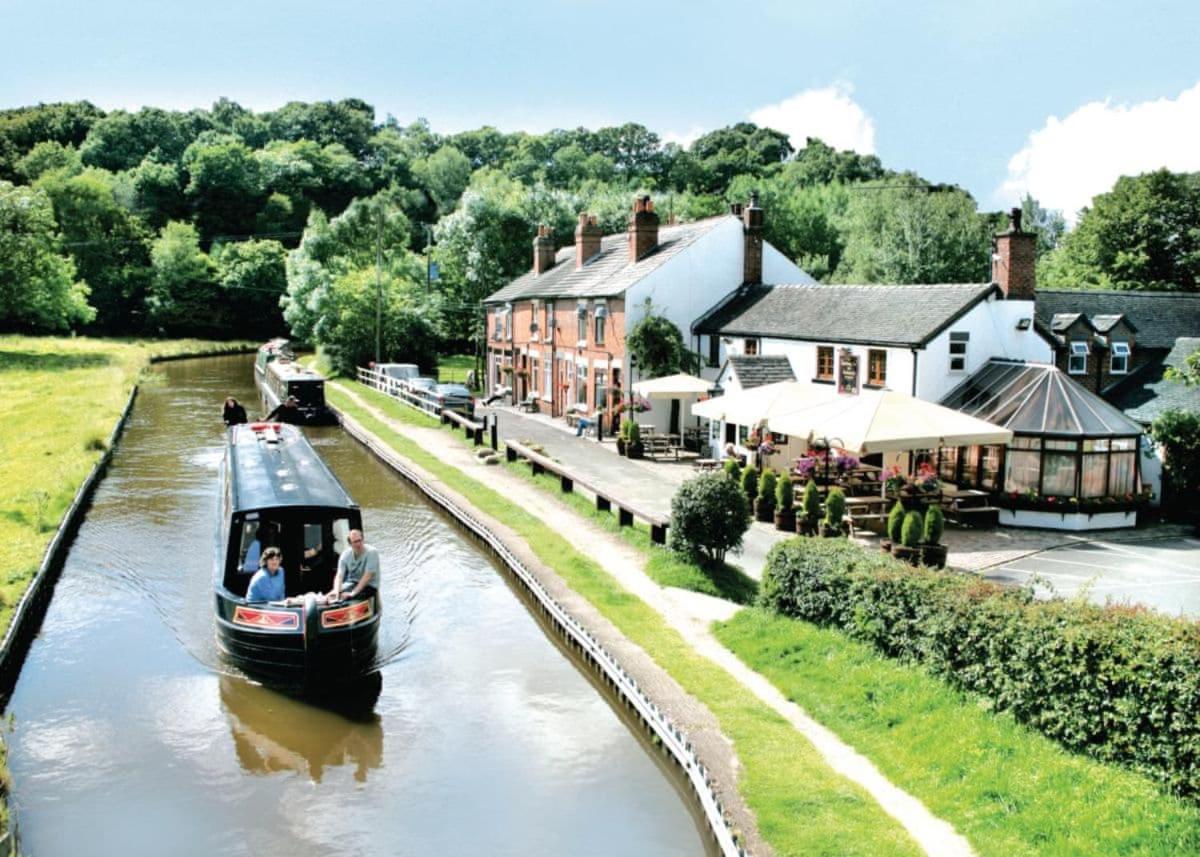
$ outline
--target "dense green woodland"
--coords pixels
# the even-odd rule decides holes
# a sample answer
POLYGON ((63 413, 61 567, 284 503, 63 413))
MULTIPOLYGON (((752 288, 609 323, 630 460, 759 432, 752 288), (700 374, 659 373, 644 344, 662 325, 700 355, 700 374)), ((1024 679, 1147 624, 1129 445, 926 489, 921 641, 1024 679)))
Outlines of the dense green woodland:
MULTIPOLYGON (((537 223, 548 223, 561 243, 571 243, 577 212, 594 212, 607 232, 623 230, 633 193, 653 193, 660 214, 686 221, 719 213, 757 189, 767 210, 767 238, 814 275, 828 282, 955 282, 987 279, 991 235, 1004 221, 960 189, 884 168, 877 157, 836 150, 812 138, 797 152, 782 133, 745 122, 708 133, 683 149, 640 125, 509 134, 487 127, 444 137, 424 123, 375 122, 374 108, 359 100, 290 104, 258 114, 222 98, 210 110, 107 112, 81 101, 0 111, 0 329, 32 332, 71 329, 95 333, 265 337, 283 332, 326 346, 342 368, 373 356, 377 305, 382 304, 384 349, 390 357, 430 362, 439 348, 465 348, 481 326, 480 299, 530 265, 530 245, 537 223), (427 285, 426 258, 437 262, 441 277, 427 285), (383 289, 375 286, 378 257, 383 289)), ((1160 172, 1120 180, 1110 192, 1097 197, 1069 233, 1061 216, 1025 199, 1026 221, 1039 231, 1040 282, 1060 286, 1197 290, 1200 269, 1200 175, 1160 172)))

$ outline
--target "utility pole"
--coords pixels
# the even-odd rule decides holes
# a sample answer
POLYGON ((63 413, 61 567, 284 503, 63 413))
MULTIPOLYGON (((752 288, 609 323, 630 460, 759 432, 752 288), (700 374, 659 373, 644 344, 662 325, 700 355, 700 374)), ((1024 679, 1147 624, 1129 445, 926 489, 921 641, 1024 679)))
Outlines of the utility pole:
POLYGON ((424 224, 426 239, 425 257, 426 265, 426 290, 428 295, 431 290, 431 254, 432 232, 429 224, 424 224))
POLYGON ((382 308, 382 283, 381 278, 382 256, 382 206, 377 209, 376 275, 377 299, 375 357, 376 364, 381 363, 381 330, 382 308))

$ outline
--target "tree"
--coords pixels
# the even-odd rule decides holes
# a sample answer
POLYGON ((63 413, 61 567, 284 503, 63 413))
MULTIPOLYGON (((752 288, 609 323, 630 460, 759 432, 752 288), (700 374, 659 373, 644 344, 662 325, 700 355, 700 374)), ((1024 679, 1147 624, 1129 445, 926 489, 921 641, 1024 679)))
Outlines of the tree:
POLYGON ((931 186, 914 176, 904 176, 855 186, 841 227, 845 250, 834 276, 835 281, 865 283, 935 283, 982 282, 987 279, 991 231, 986 220, 978 215, 973 198, 961 190, 931 186))
POLYGON ((305 139, 314 141, 320 145, 340 144, 353 155, 357 156, 365 153, 374 130, 374 107, 359 99, 351 98, 333 102, 291 102, 266 116, 271 138, 293 141, 305 139))
POLYGON ((287 282, 285 262, 286 252, 282 244, 274 240, 251 240, 220 245, 213 249, 217 281, 225 292, 224 303, 237 309, 230 319, 234 328, 229 332, 241 336, 270 337, 278 334, 283 326, 281 299, 286 290, 287 282))
POLYGON ((184 194, 184 187, 179 168, 174 163, 162 163, 148 156, 133 170, 128 174, 132 180, 134 191, 134 211, 152 230, 159 230, 171 220, 180 220, 188 215, 188 206, 184 194))
POLYGON ((151 252, 153 275, 147 303, 150 324, 161 333, 173 335, 184 334, 221 335, 226 328, 223 306, 215 281, 212 261, 201 249, 197 231, 190 223, 172 222, 167 224, 152 245, 151 252))
POLYGON ((807 187, 837 183, 845 184, 876 180, 884 177, 887 173, 877 156, 860 154, 851 150, 836 150, 819 139, 808 137, 804 147, 795 153, 794 158, 784 166, 782 173, 788 182, 800 187, 807 187))
POLYGON ((255 216, 264 199, 261 167, 252 150, 238 138, 211 130, 201 135, 183 153, 183 165, 190 177, 185 193, 196 210, 196 219, 207 242, 219 235, 243 235, 252 233, 255 225, 255 216))
POLYGON ((134 113, 115 111, 96 121, 91 127, 80 148, 81 158, 86 165, 99 167, 115 172, 133 169, 148 156, 165 163, 177 162, 185 150, 201 131, 208 129, 211 124, 206 114, 170 112, 155 108, 144 108, 134 113))
POLYGON ((1061 212, 1057 210, 1048 210, 1042 207, 1039 202, 1027 193, 1021 201, 1022 226, 1025 231, 1033 232, 1036 236, 1036 254, 1039 261, 1059 246, 1066 232, 1066 222, 1061 212))
POLYGON ((74 263, 60 253, 60 237, 56 229, 51 201, 44 191, 0 181, 0 329, 28 332, 41 332, 65 329, 90 322, 96 313, 87 303, 88 290, 86 285, 76 280, 74 263))
POLYGON ((721 191, 738 175, 764 175, 771 166, 777 168, 793 151, 786 134, 767 128, 761 128, 753 123, 743 122, 710 132, 695 140, 688 151, 698 163, 699 169, 697 180, 701 183, 689 186, 694 190, 711 193, 721 191))
POLYGON ((438 213, 443 215, 453 210, 471 178, 472 172, 470 162, 465 155, 452 146, 447 145, 440 148, 428 157, 414 163, 412 169, 415 177, 429 192, 437 206, 438 213))
POLYGON ((1180 381, 1188 386, 1200 386, 1200 347, 1186 357, 1182 366, 1169 366, 1166 371, 1166 378, 1180 381))
POLYGON ((56 141, 43 141, 38 144, 16 163, 16 173, 27 183, 32 183, 46 172, 59 171, 71 175, 79 173, 82 169, 82 162, 75 147, 70 145, 64 146, 56 141))
POLYGON ((1164 447, 1164 478, 1165 498, 1177 501, 1181 507, 1194 509, 1194 503, 1190 502, 1200 490, 1200 414, 1193 412, 1175 409, 1164 412, 1153 423, 1150 430, 1152 438, 1164 447))
POLYGON ((87 101, 82 102, 46 104, 0 111, 0 179, 14 179, 19 177, 16 167, 17 162, 41 142, 53 142, 66 146, 78 147, 86 137, 92 125, 105 114, 87 101))
POLYGON ((117 201, 114 192, 114 176, 102 170, 90 168, 77 175, 64 171, 53 171, 43 176, 36 185, 50 196, 58 224, 75 263, 77 274, 89 285, 91 305, 96 309, 94 324, 98 330, 111 333, 137 331, 145 324, 145 301, 150 272, 149 235, 142 223, 117 201))
POLYGON ((717 565, 723 562, 728 551, 740 551, 743 538, 750 525, 751 517, 747 497, 742 488, 723 474, 709 473, 693 478, 683 483, 673 496, 669 537, 671 549, 698 560, 707 565, 717 565))
POLYGON ((1039 270, 1039 280, 1056 286, 1185 291, 1200 290, 1200 173, 1174 173, 1165 170, 1119 178, 1111 191, 1094 197, 1092 207, 1083 209, 1077 227, 1065 237, 1060 248, 1050 255, 1044 278, 1039 270))
POLYGON ((664 316, 656 312, 648 298, 643 308, 644 314, 628 335, 626 345, 627 351, 643 379, 656 378, 694 369, 695 355, 686 348, 679 328, 664 316))

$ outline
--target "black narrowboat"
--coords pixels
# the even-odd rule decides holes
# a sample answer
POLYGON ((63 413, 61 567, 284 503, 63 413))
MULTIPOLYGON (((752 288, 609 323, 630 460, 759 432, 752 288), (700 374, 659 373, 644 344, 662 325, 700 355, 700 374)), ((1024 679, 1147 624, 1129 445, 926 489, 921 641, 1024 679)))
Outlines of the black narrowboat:
POLYGON ((245 672, 269 682, 308 691, 357 681, 375 672, 380 610, 377 592, 369 587, 360 597, 326 604, 323 595, 332 589, 338 558, 347 547, 350 530, 361 530, 361 511, 297 427, 277 423, 250 423, 229 428, 222 479, 214 568, 214 582, 217 636, 222 650, 245 672), (273 546, 282 550, 287 602, 247 602, 245 595, 263 549, 273 546))
POLYGON ((262 345, 258 351, 255 364, 255 378, 265 410, 269 413, 290 396, 297 400, 303 425, 327 425, 335 423, 336 419, 326 405, 324 388, 325 379, 321 374, 298 363, 286 340, 276 339, 262 345))

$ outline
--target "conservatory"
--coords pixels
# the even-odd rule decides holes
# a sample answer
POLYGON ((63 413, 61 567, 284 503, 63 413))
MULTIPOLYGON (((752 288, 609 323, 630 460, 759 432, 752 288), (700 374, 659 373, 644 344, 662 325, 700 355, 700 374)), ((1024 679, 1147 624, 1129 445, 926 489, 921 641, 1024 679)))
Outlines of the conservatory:
POLYGON ((1138 462, 1143 427, 1051 365, 992 359, 983 368, 949 393, 941 404, 1011 430, 1014 435, 1007 448, 961 447, 937 450, 937 465, 943 480, 983 487, 993 492, 1002 524, 1077 530, 1132 526, 1136 523, 1136 511, 1143 501, 1138 462))

